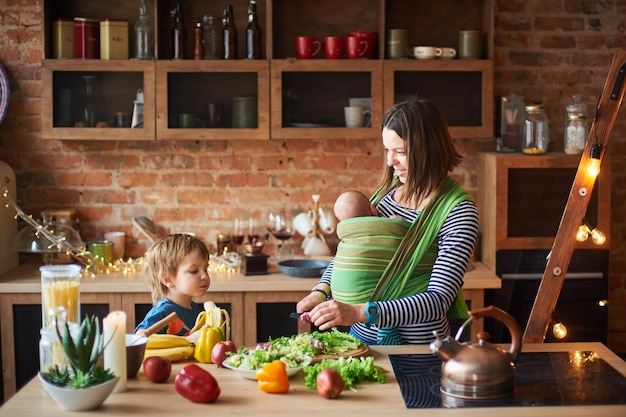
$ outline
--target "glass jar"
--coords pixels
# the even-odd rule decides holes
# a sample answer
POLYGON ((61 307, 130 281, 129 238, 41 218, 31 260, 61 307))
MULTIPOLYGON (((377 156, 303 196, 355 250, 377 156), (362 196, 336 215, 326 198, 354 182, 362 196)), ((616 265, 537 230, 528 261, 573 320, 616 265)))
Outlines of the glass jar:
POLYGON ((564 132, 564 152, 567 154, 581 154, 584 150, 587 133, 587 109, 585 104, 580 101, 580 96, 575 94, 572 98, 572 103, 566 106, 566 110, 564 132))
POLYGON ((523 154, 536 155, 546 154, 549 143, 549 123, 542 104, 526 105, 525 108, 526 116, 524 122, 524 132, 522 142, 522 150, 523 154))
POLYGON ((221 34, 216 24, 214 16, 210 15, 203 15, 202 19, 203 35, 204 59, 221 59, 222 55, 221 49, 222 43, 221 38, 221 34))
MULTIPOLYGON (((41 372, 48 372, 51 367, 56 366, 61 367, 64 365, 69 367, 70 365, 58 336, 56 326, 58 325, 59 331, 63 334, 66 321, 66 313, 63 308, 59 308, 50 312, 50 324, 40 329, 39 354, 41 372), (58 318, 55 323, 54 317, 58 318)), ((76 339, 80 324, 67 322, 72 338, 76 339)))
POLYGON ((149 17, 147 8, 144 0, 140 0, 139 13, 138 19, 134 27, 135 37, 135 51, 134 55, 136 59, 145 60, 150 60, 154 58, 154 35, 152 23, 149 17))

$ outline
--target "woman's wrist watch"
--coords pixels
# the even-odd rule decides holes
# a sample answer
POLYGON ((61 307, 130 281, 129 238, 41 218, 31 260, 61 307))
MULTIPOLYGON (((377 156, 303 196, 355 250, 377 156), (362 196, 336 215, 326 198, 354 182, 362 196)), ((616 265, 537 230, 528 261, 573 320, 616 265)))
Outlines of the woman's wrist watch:
POLYGON ((368 302, 366 306, 365 311, 367 317, 367 321, 365 322, 365 326, 369 328, 372 325, 377 321, 380 315, 380 309, 376 302, 368 302))

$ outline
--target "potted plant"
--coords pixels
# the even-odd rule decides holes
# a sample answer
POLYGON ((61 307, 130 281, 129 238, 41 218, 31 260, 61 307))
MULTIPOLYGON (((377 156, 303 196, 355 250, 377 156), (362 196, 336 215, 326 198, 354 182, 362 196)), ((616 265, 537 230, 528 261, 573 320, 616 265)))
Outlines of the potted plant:
POLYGON ((67 410, 89 410, 99 407, 112 392, 119 378, 110 371, 98 366, 98 361, 104 350, 105 344, 98 319, 94 316, 86 316, 79 327, 76 337, 72 338, 69 325, 66 321, 60 330, 58 322, 55 320, 56 333, 61 344, 63 353, 69 365, 54 364, 46 371, 38 374, 44 388, 55 401, 63 408, 67 410))

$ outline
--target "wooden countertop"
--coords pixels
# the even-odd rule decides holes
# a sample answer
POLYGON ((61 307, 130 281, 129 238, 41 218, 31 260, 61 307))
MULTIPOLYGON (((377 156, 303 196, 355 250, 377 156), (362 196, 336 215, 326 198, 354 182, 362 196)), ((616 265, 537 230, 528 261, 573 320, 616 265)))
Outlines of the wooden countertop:
MULTIPOLYGON (((273 291, 309 291, 319 279, 315 278, 295 278, 289 277, 279 272, 275 265, 270 265, 268 275, 255 275, 247 276, 240 274, 211 273, 211 283, 208 292, 250 292, 273 291)), ((90 293, 142 293, 149 292, 149 288, 141 273, 137 272, 129 273, 116 272, 114 273, 96 275, 95 278, 82 278, 81 283, 81 292, 90 293)), ((38 270, 39 264, 25 263, 10 271, 0 277, 0 293, 41 293, 40 275, 38 270)), ((464 289, 474 289, 501 288, 501 279, 481 263, 476 261, 464 277, 464 289)))
MULTIPOLYGON (((290 379, 290 391, 285 394, 268 394, 260 391, 254 381, 244 379, 232 371, 209 364, 200 365, 213 374, 221 388, 221 396, 212 404, 194 404, 181 397, 174 389, 173 379, 184 364, 174 364, 171 377, 165 384, 155 384, 148 382, 141 370, 137 377, 129 380, 127 392, 113 393, 96 413, 103 416, 154 416, 155 411, 163 415, 203 416, 220 415, 303 416, 338 414, 353 415, 371 415, 392 414, 398 416, 496 416, 514 417, 544 415, 573 417, 580 416, 600 415, 604 417, 626 415, 626 406, 566 406, 487 408, 438 409, 406 409, 388 357, 389 353, 429 353, 428 346, 372 346, 376 364, 388 370, 386 384, 366 383, 359 385, 357 392, 344 391, 337 400, 326 400, 313 391, 303 386, 303 373, 299 374, 290 379)), ((49 417, 66 416, 93 416, 93 412, 69 412, 62 410, 43 390, 39 381, 36 377, 0 408, 0 416, 17 416, 24 417, 45 415, 49 417)), ((626 376, 626 363, 600 343, 556 343, 552 344, 525 344, 522 351, 531 352, 556 351, 594 351, 608 363, 626 376)))

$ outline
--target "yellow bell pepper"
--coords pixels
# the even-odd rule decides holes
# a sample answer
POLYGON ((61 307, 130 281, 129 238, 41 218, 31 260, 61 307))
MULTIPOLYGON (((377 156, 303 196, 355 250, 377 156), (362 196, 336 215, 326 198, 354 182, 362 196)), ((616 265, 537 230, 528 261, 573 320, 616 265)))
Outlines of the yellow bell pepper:
POLYGON ((279 360, 277 360, 266 364, 256 371, 255 377, 257 380, 259 389, 267 393, 286 393, 289 389, 289 384, 288 375, 286 369, 286 364, 279 360))
POLYGON ((224 340, 221 330, 217 327, 205 327, 199 331, 198 339, 197 339, 194 351, 194 358, 201 363, 212 363, 211 354, 213 348, 217 342, 224 340))

